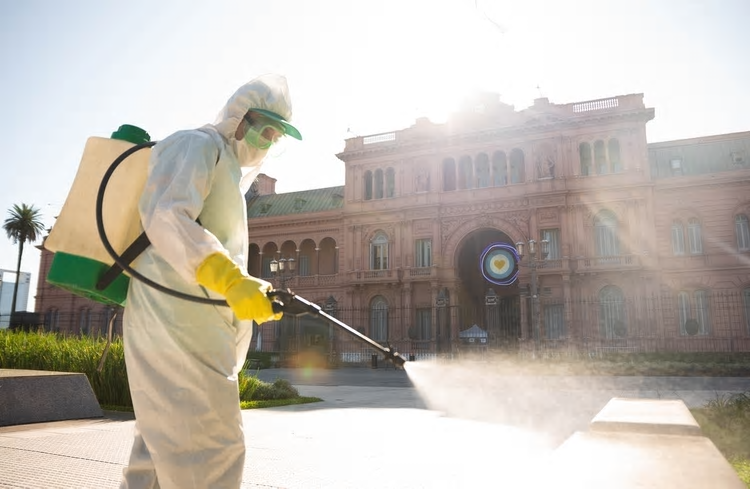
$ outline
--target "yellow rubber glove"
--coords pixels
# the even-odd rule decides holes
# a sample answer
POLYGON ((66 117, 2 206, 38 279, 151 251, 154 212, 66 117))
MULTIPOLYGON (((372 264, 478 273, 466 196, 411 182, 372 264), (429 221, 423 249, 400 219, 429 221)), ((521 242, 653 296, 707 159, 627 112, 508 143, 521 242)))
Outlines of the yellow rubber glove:
POLYGON ((201 285, 224 296, 228 304, 238 319, 245 320, 252 320, 259 324, 272 320, 282 319, 283 313, 273 313, 271 302, 266 293, 273 289, 270 283, 248 275, 234 262, 224 254, 217 252, 208 256, 198 268, 196 272, 196 280, 201 285))

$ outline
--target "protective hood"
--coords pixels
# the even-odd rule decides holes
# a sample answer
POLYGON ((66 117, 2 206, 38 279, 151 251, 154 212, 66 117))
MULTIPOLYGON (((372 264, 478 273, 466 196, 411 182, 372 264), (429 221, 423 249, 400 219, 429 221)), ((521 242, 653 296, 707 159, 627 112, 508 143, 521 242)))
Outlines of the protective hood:
POLYGON ((213 126, 232 148, 243 171, 243 187, 249 186, 248 182, 252 182, 260 171, 263 159, 268 151, 251 147, 242 139, 236 139, 236 133, 237 129, 247 112, 252 109, 259 109, 277 114, 287 121, 291 121, 292 113, 292 106, 287 81, 284 76, 275 74, 267 74, 256 78, 241 87, 230 97, 225 106, 218 115, 213 126))

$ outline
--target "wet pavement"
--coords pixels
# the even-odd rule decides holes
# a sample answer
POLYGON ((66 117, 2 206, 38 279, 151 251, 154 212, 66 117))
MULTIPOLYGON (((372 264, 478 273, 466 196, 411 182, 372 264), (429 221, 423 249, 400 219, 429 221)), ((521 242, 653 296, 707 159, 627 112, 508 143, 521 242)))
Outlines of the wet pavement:
MULTIPOLYGON (((248 448, 243 488, 378 488, 535 487, 545 461, 563 441, 576 431, 587 430, 588 423, 612 397, 683 399, 689 407, 699 407, 718 396, 750 391, 750 378, 635 377, 514 377, 492 376, 476 370, 462 372, 428 368, 407 372, 391 369, 345 368, 328 370, 270 369, 257 372, 262 380, 288 379, 302 395, 320 397, 324 402, 243 412, 248 448)), ((130 451, 134 423, 132 415, 108 412, 103 419, 68 421, 0 428, 0 488, 117 488, 130 451)))

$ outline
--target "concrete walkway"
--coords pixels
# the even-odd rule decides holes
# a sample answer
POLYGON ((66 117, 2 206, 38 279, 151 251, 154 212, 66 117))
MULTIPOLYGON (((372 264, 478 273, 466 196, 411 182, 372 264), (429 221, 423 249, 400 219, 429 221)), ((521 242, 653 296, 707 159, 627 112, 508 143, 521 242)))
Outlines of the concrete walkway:
MULTIPOLYGON (((561 443, 576 430, 588 430, 588 423, 612 397, 661 398, 683 399, 689 407, 697 407, 718 396, 750 390, 750 379, 728 378, 662 378, 512 377, 484 378, 478 372, 415 371, 408 377, 404 371, 355 368, 332 370, 303 370, 271 369, 258 372, 263 380, 287 379, 297 386, 301 394, 325 399, 319 403, 243 412, 248 448, 243 488, 381 488, 535 487, 548 458, 561 443)), ((134 423, 132 416, 108 412, 104 419, 70 421, 0 428, 0 488, 117 488, 130 451, 134 423)))

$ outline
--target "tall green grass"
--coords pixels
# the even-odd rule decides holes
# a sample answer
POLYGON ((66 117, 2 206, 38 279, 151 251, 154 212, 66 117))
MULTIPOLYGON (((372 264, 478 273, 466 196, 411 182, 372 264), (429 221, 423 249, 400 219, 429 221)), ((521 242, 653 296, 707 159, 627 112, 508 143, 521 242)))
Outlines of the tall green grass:
POLYGON ((709 438, 729 461, 737 472, 741 480, 750 488, 750 392, 719 396, 701 408, 691 410, 704 435, 709 438))
MULTIPOLYGON (((41 332, 11 332, 7 330, 0 330, 0 368, 83 373, 88 378, 99 404, 113 407, 132 408, 132 404, 125 365, 123 343, 121 338, 114 338, 101 372, 97 371, 98 364, 106 344, 106 339, 100 338, 70 336, 41 332)), ((287 380, 279 379, 272 383, 265 382, 243 370, 238 377, 240 401, 292 400, 300 397, 298 392, 287 380)))
POLYGON ((125 366, 123 345, 121 339, 114 339, 101 372, 97 371, 98 364, 106 344, 106 339, 102 338, 67 336, 52 333, 14 332, 0 329, 0 368, 82 373, 86 375, 100 404, 128 407, 132 407, 125 366))
MULTIPOLYGON (((299 392, 287 379, 277 379, 272 383, 262 381, 255 376, 249 374, 247 368, 241 370, 238 376, 239 393, 241 401, 280 400, 294 399, 299 397, 299 392)), ((244 365, 247 367, 248 363, 244 365)))

